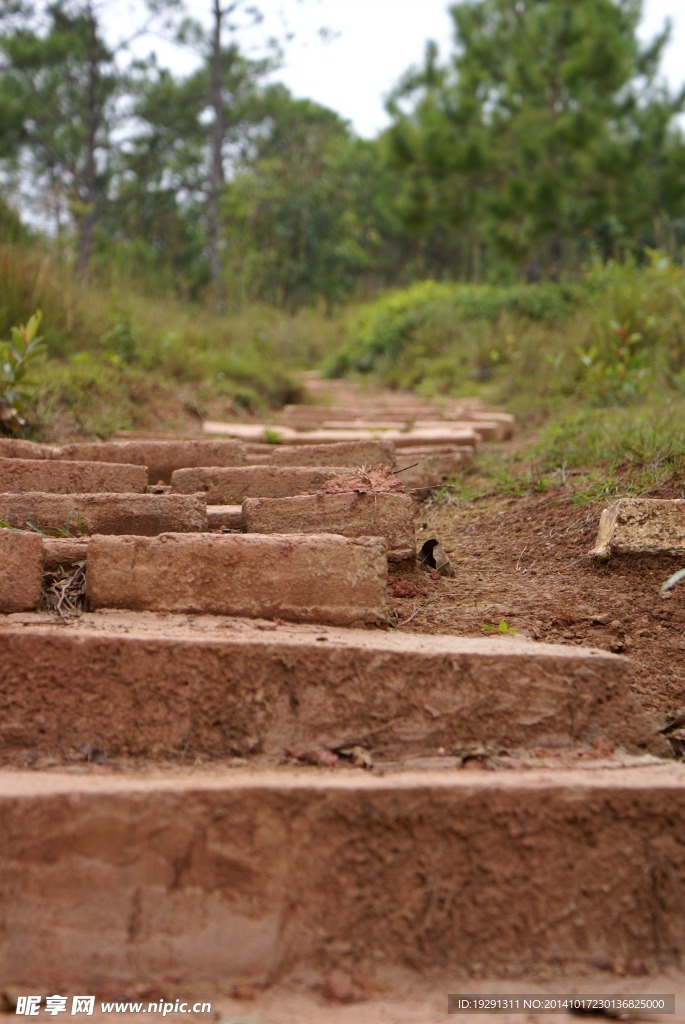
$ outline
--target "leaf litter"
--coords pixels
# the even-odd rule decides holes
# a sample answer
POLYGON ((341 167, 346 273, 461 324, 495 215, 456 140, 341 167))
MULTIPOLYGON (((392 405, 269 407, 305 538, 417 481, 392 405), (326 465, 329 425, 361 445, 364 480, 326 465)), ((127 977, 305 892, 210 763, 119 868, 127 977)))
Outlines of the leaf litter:
POLYGON ((42 605, 45 609, 57 613, 64 622, 79 616, 85 610, 86 588, 86 561, 82 561, 66 569, 61 566, 54 572, 46 573, 43 578, 42 597, 42 605))

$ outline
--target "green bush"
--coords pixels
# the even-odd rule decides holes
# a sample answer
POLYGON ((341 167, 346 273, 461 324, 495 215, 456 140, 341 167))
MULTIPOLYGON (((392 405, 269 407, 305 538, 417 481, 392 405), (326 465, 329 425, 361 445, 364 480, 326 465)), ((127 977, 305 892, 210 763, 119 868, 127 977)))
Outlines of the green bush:
POLYGON ((579 397, 592 406, 637 402, 661 389, 682 393, 685 389, 685 273, 659 253, 651 253, 647 265, 594 263, 577 282, 525 284, 504 287, 449 284, 428 281, 384 295, 361 311, 345 344, 325 367, 330 377, 351 373, 374 374, 379 382, 431 394, 483 391, 488 398, 528 408, 563 398, 579 397))
POLYGON ((20 433, 27 424, 21 415, 35 385, 26 376, 43 348, 43 339, 37 334, 43 314, 39 311, 31 316, 25 325, 10 327, 10 337, 6 340, 0 340, 0 432, 13 435, 20 433))
POLYGON ((520 323, 566 322, 572 314, 582 294, 578 286, 545 284, 507 286, 449 284, 425 280, 404 290, 387 293, 361 313, 346 345, 326 365, 328 376, 339 376, 349 372, 377 373, 389 384, 411 388, 430 380, 429 389, 450 390, 464 380, 490 379, 495 364, 509 361, 514 353, 517 329, 520 323))
MULTIPOLYGON (((65 416, 79 430, 103 435, 132 426, 140 416, 141 395, 188 387, 204 397, 189 401, 200 406, 218 396, 249 411, 297 400, 301 391, 290 370, 292 363, 303 365, 313 350, 310 337, 338 335, 310 310, 300 318, 254 307, 237 314, 225 314, 169 296, 150 298, 103 283, 87 285, 77 282, 68 265, 61 263, 47 247, 0 244, 0 338, 8 334, 14 324, 27 322, 36 308, 42 308, 46 360, 40 370, 37 392, 31 396, 31 431, 49 437, 54 422, 66 426, 65 416)), ((11 387, 0 378, 0 389, 11 387)))

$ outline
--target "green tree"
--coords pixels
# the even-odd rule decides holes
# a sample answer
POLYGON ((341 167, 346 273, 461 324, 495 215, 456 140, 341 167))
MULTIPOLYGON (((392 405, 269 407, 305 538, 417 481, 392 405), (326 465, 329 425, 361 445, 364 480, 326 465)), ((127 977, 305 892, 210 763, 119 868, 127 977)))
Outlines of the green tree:
POLYGON ((191 288, 207 282, 218 296, 223 290, 224 229, 221 224, 220 201, 226 182, 253 151, 265 114, 260 83, 272 66, 268 59, 252 60, 244 57, 235 43, 221 50, 222 104, 219 145, 212 98, 213 58, 210 51, 198 70, 180 79, 168 70, 144 64, 132 83, 136 128, 125 143, 122 156, 125 167, 117 196, 119 233, 124 239, 142 241, 152 246, 192 282, 191 288))
POLYGON ((29 179, 34 217, 45 216, 44 204, 47 197, 54 230, 75 226, 77 241, 77 266, 83 277, 87 274, 93 254, 96 230, 106 211, 117 166, 117 133, 121 133, 127 112, 125 104, 126 74, 116 60, 134 37, 148 30, 152 16, 175 6, 174 0, 149 0, 141 9, 141 21, 131 37, 111 47, 106 41, 103 25, 108 8, 116 8, 115 0, 105 6, 93 0, 59 0, 37 5, 0 0, 0 157, 7 173, 12 171, 29 179))
POLYGON ((383 247, 383 214, 379 196, 389 185, 375 145, 355 138, 347 125, 336 113, 311 101, 293 99, 283 85, 269 89, 262 97, 266 116, 252 156, 227 187, 223 209, 232 274, 240 280, 244 294, 293 309, 322 299, 329 308, 345 300, 374 268, 380 266, 383 247))
POLYGON ((531 274, 558 272, 577 258, 580 247, 601 239, 607 251, 628 240, 632 242, 660 215, 672 215, 665 207, 683 143, 674 127, 674 117, 683 107, 684 93, 673 98, 657 81, 659 62, 669 34, 668 27, 647 46, 641 46, 636 35, 642 8, 640 0, 466 0, 451 7, 457 48, 447 64, 440 65, 434 48, 429 49, 424 69, 405 77, 389 104, 395 120, 389 139, 394 164, 406 172, 405 218, 415 224, 422 239, 443 240, 444 251, 436 260, 445 274, 456 260, 459 270, 478 277, 485 257, 489 268, 506 265, 531 274))
POLYGON ((34 190, 51 197, 54 219, 59 227, 66 208, 76 224, 78 239, 78 267, 85 274, 92 256, 93 233, 107 188, 108 174, 106 155, 110 149, 112 116, 117 94, 117 80, 112 53, 104 42, 93 3, 88 0, 81 4, 57 2, 46 7, 42 19, 39 11, 14 23, 8 33, 0 36, 0 50, 3 60, 0 72, 0 107, 5 144, 3 156, 29 166, 34 190))

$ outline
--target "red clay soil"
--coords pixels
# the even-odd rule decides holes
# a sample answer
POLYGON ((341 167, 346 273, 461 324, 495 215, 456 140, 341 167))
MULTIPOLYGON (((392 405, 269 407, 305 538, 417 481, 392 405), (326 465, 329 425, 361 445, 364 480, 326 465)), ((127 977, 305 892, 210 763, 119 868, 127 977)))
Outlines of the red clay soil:
MULTIPOLYGON (((503 621, 523 637, 539 641, 594 647, 628 656, 636 669, 632 685, 649 711, 668 712, 685 704, 685 584, 661 595, 660 586, 680 565, 680 559, 666 556, 624 556, 602 562, 590 558, 605 501, 582 507, 573 505, 562 487, 532 496, 491 498, 469 502, 437 502, 424 504, 419 513, 418 545, 431 536, 440 539, 457 574, 451 579, 418 570, 393 576, 390 587, 391 614, 400 630, 416 633, 443 633, 467 636, 486 635, 503 621), (427 594, 414 594, 411 586, 427 594)), ((683 497, 682 481, 654 492, 653 497, 683 497)))

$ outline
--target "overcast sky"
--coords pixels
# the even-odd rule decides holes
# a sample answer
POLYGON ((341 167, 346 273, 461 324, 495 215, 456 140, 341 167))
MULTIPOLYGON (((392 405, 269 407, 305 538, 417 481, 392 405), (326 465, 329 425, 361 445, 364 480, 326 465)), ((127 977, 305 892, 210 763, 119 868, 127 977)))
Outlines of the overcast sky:
MULTIPOLYGON (((303 0, 265 0, 261 5, 270 25, 278 26, 285 19, 296 36, 287 51, 287 64, 277 75, 297 97, 309 97, 337 111, 350 120, 359 134, 371 137, 388 124, 383 99, 408 67, 421 62, 427 39, 435 39, 444 55, 450 51, 452 43, 452 21, 448 14, 449 0, 303 0), (319 25, 341 33, 334 41, 324 45, 316 38, 319 25)), ((643 35, 650 37, 660 30, 667 17, 673 22, 672 41, 664 58, 663 69, 675 89, 685 80, 685 0, 644 0, 643 35)))
MULTIPOLYGON (((371 138, 389 123, 384 108, 384 99, 409 66, 421 63, 427 40, 435 40, 444 56, 452 49, 452 22, 448 12, 450 0, 255 0, 265 17, 262 27, 239 34, 241 48, 258 47, 259 40, 271 35, 283 39, 288 31, 295 37, 285 48, 285 63, 275 77, 285 83, 296 97, 311 98, 335 110, 351 122, 357 133, 371 138), (318 36, 322 26, 335 34, 331 42, 325 43, 318 36)), ((673 88, 678 88, 685 79, 685 0, 643 0, 644 19, 641 34, 648 39, 658 32, 667 17, 673 22, 672 40, 665 55, 663 69, 673 88)), ((204 15, 210 8, 209 0, 188 0, 192 14, 205 20, 204 15)), ((183 58, 160 51, 160 61, 185 71, 183 58)))

